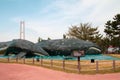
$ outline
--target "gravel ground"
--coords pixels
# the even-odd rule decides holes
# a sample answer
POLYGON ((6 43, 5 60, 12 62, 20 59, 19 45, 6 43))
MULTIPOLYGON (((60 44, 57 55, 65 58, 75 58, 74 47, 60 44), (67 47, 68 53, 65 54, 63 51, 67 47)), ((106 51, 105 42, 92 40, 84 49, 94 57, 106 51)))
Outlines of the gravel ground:
POLYGON ((71 73, 67 73, 59 71, 52 70, 40 67, 32 66, 21 64, 12 64, 4 63, 0 63, 0 80, 120 80, 120 73, 104 74, 88 75, 77 74, 71 73))

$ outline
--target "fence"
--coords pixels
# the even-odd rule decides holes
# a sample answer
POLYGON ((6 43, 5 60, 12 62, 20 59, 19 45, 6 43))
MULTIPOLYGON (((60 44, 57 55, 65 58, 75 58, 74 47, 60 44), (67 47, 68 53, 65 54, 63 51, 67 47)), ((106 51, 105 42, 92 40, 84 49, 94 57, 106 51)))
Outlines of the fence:
POLYGON ((82 60, 79 62, 75 60, 51 60, 43 59, 39 59, 31 58, 33 59, 25 58, 20 59, 16 58, 12 58, 8 57, 9 58, 0 58, 0 62, 5 62, 14 63, 29 64, 35 65, 48 67, 51 68, 56 68, 62 70, 76 72, 93 71, 98 72, 102 70, 108 70, 117 71, 115 70, 120 69, 120 61, 118 60, 109 60, 101 61, 103 60, 97 61, 96 61, 92 63, 91 62, 90 60, 82 60))

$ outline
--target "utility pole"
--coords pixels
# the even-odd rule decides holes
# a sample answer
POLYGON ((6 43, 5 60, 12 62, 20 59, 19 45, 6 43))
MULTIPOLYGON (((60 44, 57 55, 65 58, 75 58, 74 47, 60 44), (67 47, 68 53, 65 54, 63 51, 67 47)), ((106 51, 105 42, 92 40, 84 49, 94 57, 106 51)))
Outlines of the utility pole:
POLYGON ((20 39, 25 39, 25 22, 24 21, 20 21, 20 39))

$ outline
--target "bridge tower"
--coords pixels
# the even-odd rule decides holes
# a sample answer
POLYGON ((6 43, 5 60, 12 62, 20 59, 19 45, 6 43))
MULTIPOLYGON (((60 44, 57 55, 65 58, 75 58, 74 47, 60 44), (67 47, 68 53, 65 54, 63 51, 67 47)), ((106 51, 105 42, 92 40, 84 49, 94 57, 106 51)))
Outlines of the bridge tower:
POLYGON ((24 21, 20 21, 20 39, 25 39, 25 22, 24 21))

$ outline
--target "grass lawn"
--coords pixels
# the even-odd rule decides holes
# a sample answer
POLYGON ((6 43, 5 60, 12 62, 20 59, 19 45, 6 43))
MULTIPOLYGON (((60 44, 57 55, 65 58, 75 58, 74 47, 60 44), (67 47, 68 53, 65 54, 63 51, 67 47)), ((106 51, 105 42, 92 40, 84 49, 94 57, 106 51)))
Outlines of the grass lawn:
POLYGON ((120 58, 120 54, 104 54, 106 55, 118 58, 120 58))

